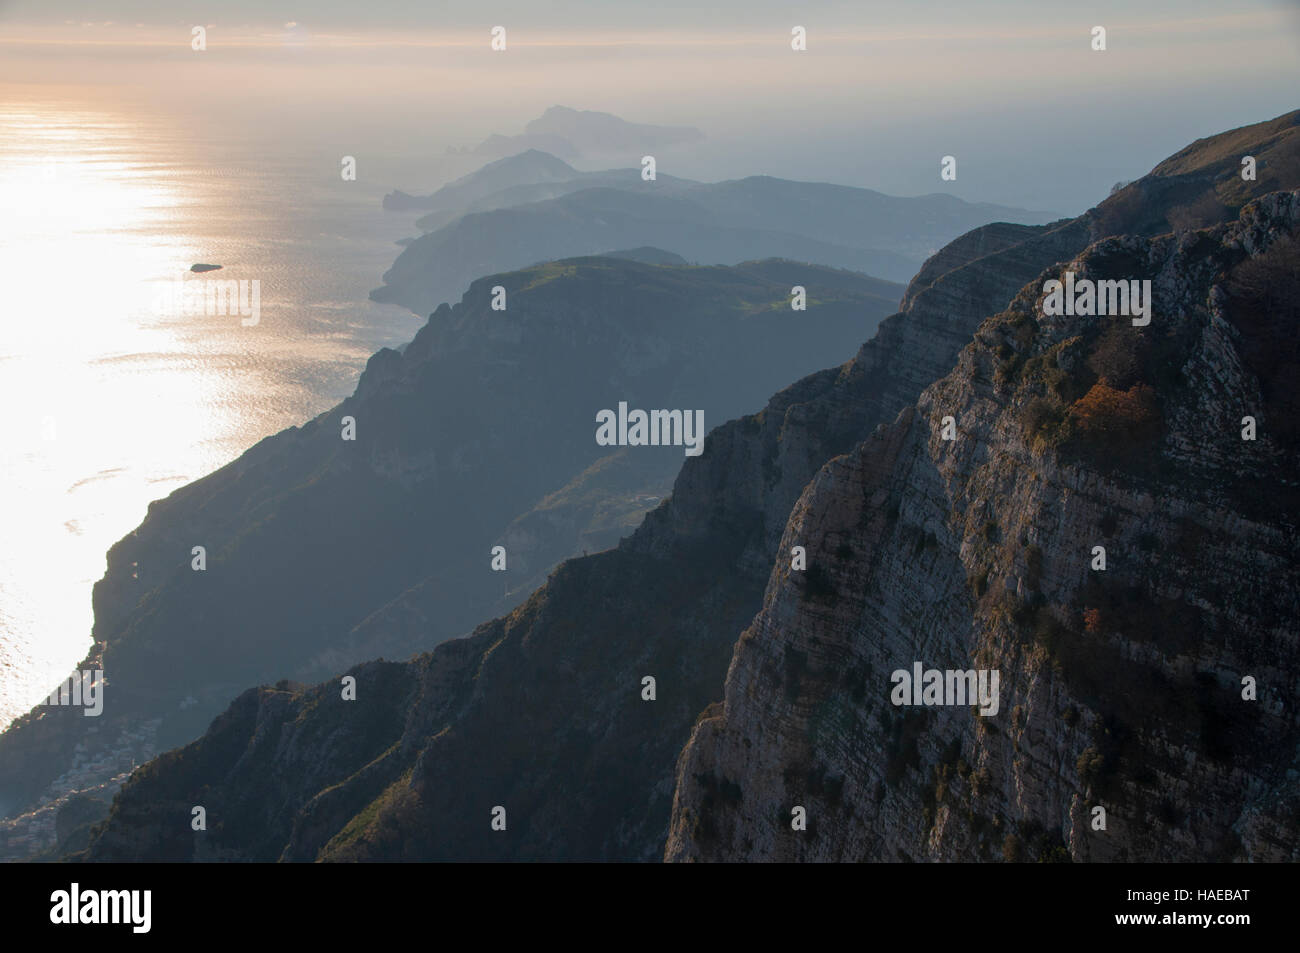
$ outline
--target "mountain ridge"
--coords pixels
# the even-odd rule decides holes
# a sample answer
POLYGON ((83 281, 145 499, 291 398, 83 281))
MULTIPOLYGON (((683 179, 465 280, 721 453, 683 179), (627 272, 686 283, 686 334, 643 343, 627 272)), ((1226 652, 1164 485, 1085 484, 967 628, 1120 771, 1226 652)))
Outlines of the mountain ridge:
POLYGON ((38 707, 0 735, 0 799, 7 813, 29 809, 47 790, 108 780, 71 769, 78 746, 109 775, 196 736, 247 684, 286 677, 313 681, 371 656, 406 657, 516 604, 554 563, 587 547, 612 545, 666 491, 683 458, 683 447, 600 447, 594 439, 597 411, 622 399, 637 407, 704 408, 707 421, 741 413, 787 377, 789 368, 813 369, 861 338, 898 301, 902 287, 860 275, 789 262, 755 262, 729 268, 648 265, 628 258, 578 258, 480 278, 457 307, 441 307, 402 350, 384 349, 371 356, 352 396, 312 421, 265 439, 227 466, 151 505, 144 524, 109 550, 107 573, 94 587, 96 645, 80 668, 106 671, 110 702, 101 718, 85 719, 70 709, 38 707), (813 289, 806 312, 790 310, 790 288, 799 281, 813 289), (490 571, 490 549, 507 544, 507 571, 490 571), (206 546, 207 570, 191 570, 191 547, 206 546), (492 307, 498 284, 509 291, 505 312, 492 307), (355 423, 355 441, 341 440, 346 416, 355 423), (565 369, 582 354, 582 372, 565 369))
POLYGON ((943 194, 902 200, 868 189, 757 176, 718 183, 693 183, 664 176, 645 182, 636 169, 584 174, 571 182, 539 186, 549 190, 583 186, 555 197, 515 204, 490 195, 478 200, 484 211, 439 211, 437 221, 457 216, 406 245, 370 297, 423 313, 460 293, 469 282, 486 271, 504 270, 544 258, 598 253, 602 249, 653 245, 705 264, 730 264, 749 259, 776 257, 810 261, 906 282, 934 248, 999 214, 1045 221, 1047 214, 987 205, 973 205, 943 194))
MULTIPOLYGON (((122 789, 108 822, 95 832, 82 859, 657 859, 670 833, 676 844, 692 831, 673 812, 674 792, 721 813, 736 796, 721 778, 677 780, 679 755, 693 731, 717 718, 727 670, 746 648, 735 641, 759 613, 792 513, 831 460, 846 467, 865 440, 906 448, 912 408, 933 383, 947 378, 988 316, 1003 315, 1044 272, 1077 259, 1104 234, 1134 236, 1111 242, 1121 251, 1169 231, 1169 214, 1180 220, 1178 241, 1194 250, 1203 240, 1196 219, 1221 213, 1190 207, 1236 174, 1214 159, 1176 183, 1140 180, 1075 220, 1021 230, 989 225, 939 253, 944 261, 907 289, 906 310, 888 318, 848 363, 809 375, 777 393, 764 410, 710 430, 705 455, 685 461, 669 498, 647 514, 638 530, 613 550, 564 562, 522 606, 405 664, 367 663, 354 670, 361 685, 393 677, 410 703, 403 721, 350 740, 320 729, 349 723, 335 681, 309 688, 250 689, 200 740, 154 760, 122 789), (188 804, 205 798, 211 818, 240 818, 197 839, 188 828, 188 804), (510 835, 489 831, 489 810, 509 806, 510 835), (640 696, 645 675, 657 675, 658 698, 648 703, 640 696)), ((797 655, 782 655, 774 676, 797 693, 803 681, 797 655)), ((1021 372, 1015 334, 991 346, 1011 374, 1021 372)), ((1296 137, 1287 134, 1260 151, 1266 158, 1295 155, 1296 137)), ((1098 750, 1087 768, 1104 778, 1112 752, 1098 750)), ((905 770, 912 762, 905 731, 898 740, 905 770)), ((1040 832, 1026 827, 1016 837, 1033 845, 1040 832)), ((832 794, 812 764, 823 801, 832 794)), ((876 469, 888 474, 888 453, 876 469)), ((925 552, 928 536, 913 540, 925 552)))
MULTIPOLYGON (((779 551, 806 545, 808 573, 777 560, 759 615, 738 641, 722 703, 705 711, 680 759, 666 860, 882 861, 903 859, 1294 860, 1300 856, 1294 821, 1300 809, 1294 754, 1299 735, 1282 702, 1299 661, 1286 627, 1300 610, 1300 538, 1282 473, 1300 465, 1300 448, 1284 431, 1243 442, 1240 421, 1266 405, 1239 348, 1241 330, 1255 319, 1234 304, 1234 275, 1272 254, 1283 256, 1297 292, 1299 191, 1268 194, 1242 208, 1238 222, 1178 236, 1108 238, 1041 274, 978 330, 951 372, 853 451, 827 462, 794 508, 779 551), (1065 270, 1090 278, 1149 275, 1157 295, 1150 329, 1117 318, 1041 317, 1042 284, 1065 270), (911 669, 915 660, 945 668, 1002 671, 1001 711, 985 718, 968 707, 891 711, 888 672, 911 669), (1097 404, 1098 395, 1141 392, 1158 400, 1159 434, 1125 403, 1097 404), (794 804, 807 811, 807 831, 789 829, 794 804), (943 414, 956 421, 955 440, 941 437, 943 414), (1258 678, 1259 701, 1247 700, 1241 685, 1258 678), (1243 510, 1246 493, 1277 501, 1243 510), (1097 572, 1095 543, 1110 562, 1097 572), (1282 469, 1266 461, 1285 453, 1282 469)), ((1295 378, 1300 354, 1273 370, 1295 378)))

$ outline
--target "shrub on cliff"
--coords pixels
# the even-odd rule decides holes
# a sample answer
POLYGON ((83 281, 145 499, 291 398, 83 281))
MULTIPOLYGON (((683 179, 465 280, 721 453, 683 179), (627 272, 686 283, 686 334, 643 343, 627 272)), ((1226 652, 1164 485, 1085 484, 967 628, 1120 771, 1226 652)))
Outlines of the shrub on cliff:
POLYGON ((1123 391, 1098 381, 1084 396, 1070 407, 1065 422, 1065 449, 1096 458, 1111 458, 1118 462, 1129 462, 1150 449, 1162 430, 1162 421, 1155 390, 1147 384, 1136 384, 1123 391))

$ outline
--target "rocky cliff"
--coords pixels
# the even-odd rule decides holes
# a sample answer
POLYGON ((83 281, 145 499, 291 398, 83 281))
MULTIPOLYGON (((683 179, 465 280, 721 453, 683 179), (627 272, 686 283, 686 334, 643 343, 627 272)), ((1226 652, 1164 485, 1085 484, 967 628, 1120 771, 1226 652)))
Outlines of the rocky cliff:
POLYGON ((627 259, 588 258, 563 261, 477 281, 458 307, 441 307, 407 347, 374 354, 350 399, 313 421, 263 441, 229 465, 153 504, 143 525, 109 551, 107 573, 94 589, 96 651, 80 667, 106 672, 105 714, 89 719, 70 708, 39 707, 0 736, 0 807, 6 815, 65 792, 69 784, 95 785, 166 748, 191 740, 248 685, 285 677, 312 682, 372 657, 406 658, 520 603, 561 559, 613 544, 666 494, 686 452, 682 446, 608 447, 595 442, 597 411, 617 407, 703 410, 706 428, 755 407, 788 380, 838 359, 896 307, 903 287, 857 274, 784 261, 755 262, 728 268, 659 267, 627 259), (98 766, 100 776, 64 775, 76 759, 98 766), (794 284, 808 288, 807 311, 790 309, 794 284), (506 547, 504 570, 493 571, 491 549, 506 547), (194 546, 206 547, 206 569, 194 571, 194 546), (494 287, 504 288, 503 310, 493 309, 494 287), (345 417, 353 420, 355 440, 345 440, 345 417))
MULTIPOLYGON (((523 606, 463 639, 445 643, 407 670, 428 672, 407 722, 387 737, 386 757, 363 777, 314 774, 289 790, 270 795, 265 785, 245 784, 210 754, 225 745, 211 733, 189 747, 162 757, 124 791, 110 823, 88 857, 195 857, 189 836, 157 841, 139 829, 166 822, 156 813, 157 784, 203 794, 211 816, 265 810, 268 797, 279 804, 263 826, 225 828, 203 848, 259 859, 501 858, 654 859, 661 855, 672 794, 672 767, 699 711, 717 698, 735 638, 757 611, 780 533, 798 493, 826 459, 850 449, 861 434, 893 416, 951 363, 969 334, 949 309, 953 302, 974 300, 988 311, 1026 280, 1018 256, 1050 261, 1086 240, 1086 228, 1073 224, 1032 231, 1041 259, 1022 249, 973 270, 971 279, 916 290, 908 314, 891 317, 852 362, 808 377, 776 395, 762 412, 711 430, 703 456, 687 459, 670 496, 617 549, 566 563, 523 606), (517 837, 494 837, 485 818, 496 805, 506 806, 522 829, 517 837), (642 678, 656 678, 656 700, 642 701, 642 678), (310 814, 312 837, 293 834, 310 814)), ((245 698, 242 719, 225 718, 249 756, 274 759, 283 729, 340 697, 337 682, 294 694, 267 711, 245 698)), ((398 604, 367 621, 381 630, 426 631, 427 616, 398 604)))
POLYGON ((953 369, 887 426, 823 467, 801 496, 785 529, 761 612, 741 636, 728 672, 723 703, 706 711, 680 758, 668 860, 1296 860, 1300 855, 1300 723, 1294 710, 1300 609, 1300 448, 1291 419, 1300 369, 1295 333, 1300 314, 1300 192, 1278 192, 1246 206, 1236 224, 1174 235, 1106 239, 1035 277, 1004 310, 983 323, 953 369), (1043 286, 1068 270, 1082 280, 1145 279, 1155 291, 1150 326, 1135 327, 1128 316, 1044 316, 1043 286), (1000 672, 1000 706, 982 713, 966 695, 925 706, 894 697, 892 674, 919 662, 926 668, 1000 672), (796 545, 807 549, 806 571, 783 557, 796 545), (1243 418, 1259 422, 1255 439, 1243 439, 1243 418))
MULTIPOLYGON (((788 787, 799 786, 820 846, 832 844, 827 811, 838 803, 837 824, 875 825, 875 801, 846 798, 849 769, 921 792, 907 824, 938 816, 958 781, 926 796, 920 771, 941 736, 929 725, 955 714, 903 719, 886 736, 854 733, 883 703, 867 694, 871 672, 854 663, 854 604, 872 616, 853 580, 871 583, 891 623, 923 640, 925 664, 947 667, 975 591, 1000 621, 984 654, 1007 670, 1001 714, 978 723, 1008 735, 1010 718, 1027 719, 1029 653, 1043 652, 1085 681, 1068 716, 1095 743, 1081 747, 1082 769, 1034 735, 1035 768, 1046 786, 1147 784, 1132 753, 1132 719, 1097 726, 1088 698, 1127 677, 1108 655, 1096 671, 1083 666, 1076 619, 1062 610, 1083 525, 1052 526, 1053 497, 1034 498, 1029 473, 1002 474, 985 457, 1026 453, 1084 473, 1109 408, 1136 409, 1127 471, 1094 480, 1139 480, 1153 440, 1177 464, 1180 430, 1170 428, 1194 388, 1176 382, 1180 356, 1201 353, 1185 338, 1191 322, 1152 323, 1151 351, 1129 367, 1123 346, 1088 338, 1070 345, 1035 330, 1024 288, 1078 258, 1081 267, 1210 280, 1194 259, 1202 245, 1235 274, 1253 251, 1233 252, 1220 232, 1195 231, 1267 189, 1228 194, 1238 170, 1216 138, 1197 143, 1169 175, 1157 171, 1079 219, 1040 227, 988 226, 948 246, 909 286, 904 305, 848 363, 805 378, 775 395, 763 411, 712 430, 703 456, 686 460, 669 497, 616 549, 566 563, 519 609, 402 666, 378 662, 355 669, 357 701, 343 701, 338 682, 250 690, 199 740, 138 770, 82 858, 655 859, 662 855, 672 819, 669 857, 777 856, 789 821, 788 787), (964 470, 981 473, 952 505, 940 467, 924 460, 936 407, 955 417, 964 470), (813 561, 800 578, 787 580, 791 547, 805 544, 813 561), (953 543, 967 522, 977 525, 983 547, 972 556, 953 543), (731 718, 767 707, 786 714, 731 731, 731 718), (189 807, 202 803, 215 825, 199 835, 189 830, 189 807), (1091 375, 1105 388, 1074 414, 1091 375), (743 677, 761 697, 739 699, 743 677), (490 826, 497 807, 505 810, 505 830, 490 826), (827 627, 808 636, 795 618, 827 627), (1130 237, 1092 245, 1107 233, 1130 237)), ((1228 134, 1277 168, 1297 155, 1297 114, 1228 134)), ((991 800, 965 821, 967 832, 924 854, 904 830, 892 835, 908 857, 960 855, 968 843, 1001 852, 991 800)), ((955 729, 941 740, 950 778, 976 777, 987 798, 1005 797, 1011 775, 967 760, 955 729)), ((1118 656, 1127 614, 1143 600, 1098 590, 1084 607, 1118 656)), ((1134 528, 1159 502, 1140 494, 1133 513, 1089 511, 1106 533, 1159 550, 1165 541, 1134 528)), ((1048 798, 1007 849, 1058 855, 1068 850, 1043 819, 1055 809, 1048 798)), ((1222 689, 1235 659, 1224 655, 1189 674, 1184 665, 1147 664, 1163 679, 1211 671, 1222 689)), ((1129 590, 1142 584, 1141 562, 1120 542, 1110 571, 1129 590)), ((1158 632, 1141 657, 1179 651, 1178 632, 1157 612, 1158 632)), ((1199 299, 1162 283, 1158 301, 1196 314, 1199 299)), ((1256 457, 1224 451, 1223 459, 1252 468, 1277 448, 1261 440, 1256 457)), ((424 627, 428 619, 403 609, 375 624, 424 627)), ((1270 224, 1284 221, 1279 199, 1246 212, 1270 224)), ((1261 686, 1286 668, 1280 654, 1271 668, 1254 658, 1261 686)), ((1204 696, 1210 715, 1233 710, 1212 694, 1204 696)), ((1265 518, 1250 540, 1276 543, 1265 518)), ((1271 245, 1281 226, 1263 223, 1260 241, 1271 245)), ((1035 729, 1046 736, 1049 707, 1039 707, 1035 729)), ((1214 738, 1216 720, 1208 715, 1195 724, 1214 738)), ((1261 831, 1280 816, 1260 808, 1261 831)), ((1123 825, 1128 802, 1110 801, 1123 825)))

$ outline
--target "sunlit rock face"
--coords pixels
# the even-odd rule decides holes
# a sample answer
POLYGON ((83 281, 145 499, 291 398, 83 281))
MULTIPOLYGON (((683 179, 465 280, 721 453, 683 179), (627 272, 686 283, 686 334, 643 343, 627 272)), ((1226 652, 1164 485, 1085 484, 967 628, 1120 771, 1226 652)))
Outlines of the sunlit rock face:
POLYGON ((795 505, 777 552, 807 547, 806 572, 778 557, 758 616, 737 642, 722 703, 704 714, 682 756, 667 855, 670 860, 1295 860, 1298 725, 1289 709, 1298 660, 1293 622, 1300 610, 1300 545, 1295 530, 1297 442, 1285 411, 1294 406, 1298 351, 1289 341, 1300 299, 1300 193, 1274 193, 1246 207, 1236 224, 1174 236, 1107 239, 1028 283, 1005 310, 983 323, 952 369, 891 423, 822 468, 795 505), (1067 267, 1096 279, 1143 278, 1155 288, 1152 324, 1138 329, 1127 316, 1042 317, 1042 287, 1067 267), (896 702, 892 677, 916 664, 1000 674, 998 712, 982 714, 969 704, 896 702), (1243 418, 1273 419, 1274 430, 1243 440, 1243 418), (1275 352, 1266 358, 1255 336, 1272 334, 1275 352), (806 829, 791 828, 796 807, 807 813, 806 829))

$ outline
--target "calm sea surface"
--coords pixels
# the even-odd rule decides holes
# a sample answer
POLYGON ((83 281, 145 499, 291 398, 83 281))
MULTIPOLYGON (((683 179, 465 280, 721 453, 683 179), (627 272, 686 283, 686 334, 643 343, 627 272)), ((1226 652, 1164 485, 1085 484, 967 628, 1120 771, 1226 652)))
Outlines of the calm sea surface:
POLYGON ((366 157, 358 156, 358 181, 342 181, 338 152, 214 134, 147 116, 114 114, 84 106, 0 102, 0 611, 0 728, 43 698, 77 663, 90 645, 92 585, 104 573, 106 549, 142 521, 148 502, 219 467, 268 434, 309 419, 350 393, 371 352, 407 341, 423 321, 400 309, 372 304, 366 297, 400 250, 394 241, 415 232, 411 217, 382 212, 379 201, 392 182, 368 180, 366 157), (189 315, 156 307, 158 284, 204 277, 260 282, 260 321, 249 327, 235 315, 189 315), (202 276, 189 273, 192 263, 219 263, 224 269, 202 276))

